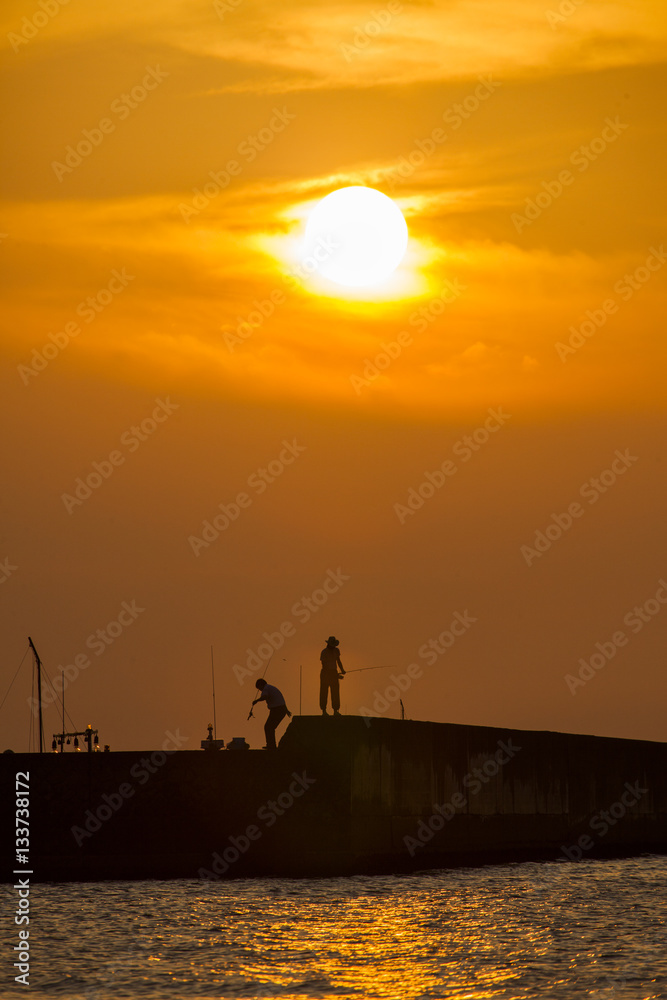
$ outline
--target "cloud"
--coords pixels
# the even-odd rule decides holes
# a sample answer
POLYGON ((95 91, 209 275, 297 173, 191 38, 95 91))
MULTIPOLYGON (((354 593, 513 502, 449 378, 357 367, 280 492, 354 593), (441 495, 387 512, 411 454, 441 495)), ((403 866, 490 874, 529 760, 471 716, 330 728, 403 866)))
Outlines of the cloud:
MULTIPOLYGON (((263 0, 218 0, 218 4, 201 0, 169 0, 137 4, 125 0, 102 8, 82 4, 66 6, 20 52, 21 58, 35 58, 56 44, 86 45, 104 37, 177 50, 195 59, 203 57, 234 67, 234 77, 201 93, 237 94, 246 92, 270 95, 304 90, 400 86, 466 79, 491 71, 508 78, 553 75, 658 61, 662 58, 667 31, 667 11, 646 0, 633 1, 585 0, 560 22, 548 16, 564 5, 555 1, 546 9, 527 0, 436 0, 428 3, 411 0, 389 0, 374 7, 356 2, 311 4, 304 1, 278 7, 263 0)), ((26 12, 23 4, 4 5, 3 32, 20 32, 26 12)))
MULTIPOLYGON (((20 360, 72 317, 77 303, 104 285, 112 268, 125 266, 135 277, 131 287, 73 342, 59 364, 152 385, 165 381, 256 399, 326 401, 347 409, 365 405, 385 412, 398 405, 402 412, 466 412, 492 395, 525 407, 598 405, 601 397, 613 400, 630 372, 646 363, 646 351, 655 353, 650 316, 661 291, 651 286, 619 312, 565 371, 553 345, 612 293, 614 282, 640 262, 629 252, 596 257, 577 252, 563 254, 486 239, 438 243, 429 261, 428 294, 377 303, 327 298, 285 280, 284 261, 262 248, 261 233, 285 224, 285 181, 240 186, 229 199, 220 198, 195 224, 185 225, 176 210, 177 199, 160 196, 90 202, 49 202, 30 214, 10 205, 5 212, 9 231, 19 232, 23 253, 12 259, 14 292, 8 294, 8 318, 23 316, 14 327, 12 349, 20 360), (368 386, 361 401, 350 380, 404 329, 412 340, 389 369, 368 386), (30 301, 25 299, 23 269, 26 261, 41 273, 40 296, 30 301), (443 309, 430 308, 448 282, 459 282, 462 292, 443 309), (632 334, 634 355, 628 360, 624 339, 632 334), (245 332, 231 348, 224 333, 245 332)), ((316 178, 305 179, 295 195, 320 189, 316 178)))

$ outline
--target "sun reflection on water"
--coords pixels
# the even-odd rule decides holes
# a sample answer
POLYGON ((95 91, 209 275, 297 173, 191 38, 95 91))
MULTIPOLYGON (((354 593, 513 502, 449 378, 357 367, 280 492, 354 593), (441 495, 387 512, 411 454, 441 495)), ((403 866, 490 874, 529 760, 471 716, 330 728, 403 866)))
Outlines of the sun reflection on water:
POLYGON ((412 876, 319 880, 244 880, 203 884, 196 881, 41 886, 40 935, 35 953, 35 990, 42 1000, 65 996, 68 1000, 162 1000, 238 998, 411 1000, 513 1000, 594 998, 620 1000, 651 1000, 666 996, 667 971, 662 906, 667 890, 667 858, 649 858, 612 862, 530 864, 430 873, 412 876), (74 910, 78 916, 76 936, 61 933, 74 910), (100 912, 104 912, 104 934, 99 933, 100 912))

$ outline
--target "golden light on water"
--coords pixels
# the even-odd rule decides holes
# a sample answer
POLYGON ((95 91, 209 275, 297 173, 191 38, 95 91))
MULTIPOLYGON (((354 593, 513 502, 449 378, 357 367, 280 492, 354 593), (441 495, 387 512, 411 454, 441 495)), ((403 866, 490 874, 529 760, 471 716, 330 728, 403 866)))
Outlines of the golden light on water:
MULTIPOLYGON (((453 876, 447 892, 430 891, 415 878, 405 879, 403 892, 391 891, 389 885, 365 889, 344 880, 338 883, 338 891, 310 887, 310 896, 298 889, 268 898, 262 924, 258 926, 252 897, 234 898, 234 919, 237 936, 246 939, 250 952, 237 971, 248 982, 260 982, 266 991, 280 986, 280 995, 290 999, 303 995, 294 989, 294 965, 311 965, 310 976, 317 980, 319 997, 340 995, 393 1000, 398 997, 437 996, 447 982, 447 995, 454 1000, 487 1000, 504 995, 526 963, 538 963, 547 956, 553 940, 547 927, 529 927, 518 909, 511 917, 493 901, 493 875, 481 895, 467 890, 466 877, 453 876), (296 928, 287 915, 292 905, 297 913, 306 907, 309 918, 296 928), (504 941, 499 941, 499 919, 502 911, 504 941), (264 956, 261 967, 256 956, 264 956)), ((201 902, 195 913, 206 922, 209 903, 201 902)))

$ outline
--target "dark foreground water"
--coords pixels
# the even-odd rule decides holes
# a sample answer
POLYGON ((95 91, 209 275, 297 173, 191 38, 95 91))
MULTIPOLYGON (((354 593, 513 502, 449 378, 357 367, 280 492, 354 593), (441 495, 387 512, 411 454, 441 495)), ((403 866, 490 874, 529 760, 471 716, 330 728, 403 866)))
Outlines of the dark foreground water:
MULTIPOLYGON (((613 861, 538 863, 423 873, 411 876, 362 877, 326 880, 252 880, 210 883, 189 881, 35 885, 32 892, 30 989, 15 985, 9 955, 16 929, 5 919, 1 997, 26 995, 73 1000, 204 998, 446 998, 461 1000, 540 998, 608 998, 635 1000, 667 997, 667 858, 651 857, 613 861)), ((13 891, 5 885, 1 892, 14 911, 13 891)))

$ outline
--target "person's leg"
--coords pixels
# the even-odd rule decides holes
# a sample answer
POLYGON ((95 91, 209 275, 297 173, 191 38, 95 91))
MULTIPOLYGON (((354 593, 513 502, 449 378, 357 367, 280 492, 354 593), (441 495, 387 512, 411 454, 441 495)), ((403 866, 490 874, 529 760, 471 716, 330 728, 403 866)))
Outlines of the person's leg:
POLYGON ((323 670, 320 675, 320 707, 322 711, 326 713, 329 682, 323 670))
POLYGON ((276 710, 276 729, 285 718, 287 715, 287 706, 282 706, 276 710))
POLYGON ((272 749, 276 749, 275 733, 280 717, 277 717, 277 709, 270 709, 264 728, 266 740, 266 747, 272 749))
POLYGON ((287 714, 287 709, 285 705, 280 707, 271 709, 268 716, 264 727, 266 740, 266 746, 270 749, 277 749, 276 744, 275 735, 277 727, 287 714))
POLYGON ((334 712, 338 712, 340 705, 340 696, 339 681, 336 675, 331 681, 331 693, 332 707, 334 712))

